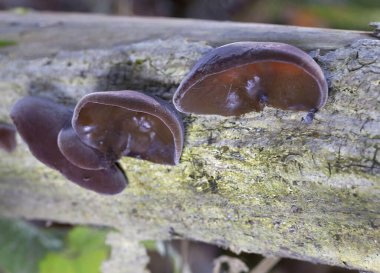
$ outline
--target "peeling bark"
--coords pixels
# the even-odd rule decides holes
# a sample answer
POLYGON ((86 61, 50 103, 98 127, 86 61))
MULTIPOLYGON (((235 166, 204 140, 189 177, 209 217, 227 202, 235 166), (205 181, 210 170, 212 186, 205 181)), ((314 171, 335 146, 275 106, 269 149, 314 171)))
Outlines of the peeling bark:
MULTIPOLYGON (((267 108, 262 113, 252 113, 236 118, 209 116, 184 116, 186 131, 185 149, 179 166, 168 167, 124 157, 121 163, 130 180, 130 185, 121 195, 109 197, 86 191, 66 181, 56 172, 45 167, 34 159, 20 139, 18 149, 10 155, 0 151, 0 215, 86 224, 106 225, 131 235, 135 240, 183 238, 203 241, 238 251, 253 252, 271 256, 288 257, 369 271, 380 272, 380 88, 380 41, 365 34, 343 32, 331 49, 323 30, 279 27, 283 32, 296 37, 292 44, 303 45, 322 67, 328 80, 330 94, 326 106, 318 112, 312 124, 308 126, 300 121, 304 114, 267 108), (345 35, 354 39, 339 40, 345 35), (320 37, 320 44, 311 44, 320 37), (304 44, 300 36, 308 37, 304 44), (318 50, 324 42, 323 52, 318 50)), ((44 96, 71 106, 83 95, 93 91, 131 89, 142 90, 169 100, 180 81, 198 59, 215 45, 231 41, 219 28, 241 29, 240 38, 249 39, 241 33, 253 31, 255 25, 231 23, 201 22, 205 30, 189 35, 192 39, 185 39, 176 33, 187 33, 189 24, 199 21, 175 20, 183 23, 174 29, 173 21, 164 19, 129 19, 85 16, 81 21, 81 14, 70 17, 35 14, 20 17, 3 13, 0 18, 0 35, 19 43, 15 46, 0 49, 0 89, 2 96, 0 103, 0 121, 9 122, 9 110, 16 100, 26 95, 44 96), (147 32, 136 38, 118 41, 115 37, 136 23, 145 21, 147 32), (86 39, 71 37, 78 27, 86 39), (50 25, 57 17, 61 23, 50 25), (98 40, 100 46, 87 42, 98 40), (46 37, 55 37, 50 42, 46 37), (151 33, 158 32, 159 38, 151 33), (10 24, 17 19, 17 25, 10 24)), ((257 36, 264 40, 274 36, 257 36)), ((232 40, 239 36, 232 33, 232 40)))

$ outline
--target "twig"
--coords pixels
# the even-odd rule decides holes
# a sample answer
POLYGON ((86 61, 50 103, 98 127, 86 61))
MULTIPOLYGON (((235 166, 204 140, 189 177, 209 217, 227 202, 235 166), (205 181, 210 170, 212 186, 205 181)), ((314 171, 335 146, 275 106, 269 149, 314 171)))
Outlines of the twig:
POLYGON ((189 254, 189 241, 187 240, 182 240, 181 243, 181 256, 182 256, 180 268, 180 272, 183 273, 189 272, 188 258, 189 254))
POLYGON ((255 267, 248 273, 268 273, 281 259, 282 258, 272 257, 266 257, 255 267))

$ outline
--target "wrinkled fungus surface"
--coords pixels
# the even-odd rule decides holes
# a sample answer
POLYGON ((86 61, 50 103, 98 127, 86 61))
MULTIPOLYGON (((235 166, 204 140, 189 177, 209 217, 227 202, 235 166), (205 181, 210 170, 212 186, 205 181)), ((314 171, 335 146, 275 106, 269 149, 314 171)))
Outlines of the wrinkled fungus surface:
POLYGON ((82 141, 92 147, 104 154, 109 161, 114 161, 118 159, 122 156, 127 156, 139 158, 162 164, 178 164, 182 150, 183 142, 183 125, 174 108, 165 102, 139 92, 126 90, 128 91, 118 91, 100 92, 92 93, 82 98, 78 103, 74 111, 72 126, 82 141))
POLYGON ((115 163, 107 169, 97 170, 87 170, 79 167, 68 160, 66 158, 59 149, 57 142, 58 135, 61 130, 70 120, 72 116, 72 111, 65 107, 50 100, 36 97, 25 97, 17 102, 13 107, 11 111, 11 117, 18 131, 22 138, 27 144, 32 154, 38 159, 46 165, 58 171, 68 179, 83 187, 100 193, 109 194, 114 194, 123 190, 127 184, 127 180, 124 174, 115 163))
POLYGON ((0 124, 0 148, 6 151, 6 152, 11 153, 15 149, 17 145, 16 138, 16 131, 15 127, 9 124, 1 123, 0 124))
POLYGON ((297 48, 286 44, 278 43, 246 42, 238 42, 219 47, 206 54, 192 69, 180 85, 174 95, 173 102, 178 110, 185 113, 206 114, 215 114, 225 116, 237 116, 252 111, 260 111, 266 106, 287 110, 302 111, 317 111, 326 103, 328 91, 327 83, 322 71, 318 65, 308 54, 297 48))

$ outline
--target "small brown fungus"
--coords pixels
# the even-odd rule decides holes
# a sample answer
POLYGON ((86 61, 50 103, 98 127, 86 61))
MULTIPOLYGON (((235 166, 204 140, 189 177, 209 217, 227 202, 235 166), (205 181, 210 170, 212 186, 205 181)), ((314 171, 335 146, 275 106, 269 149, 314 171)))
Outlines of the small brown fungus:
POLYGON ((173 165, 178 164, 180 156, 182 151, 184 134, 183 125, 175 109, 165 102, 139 92, 126 90, 124 91, 117 91, 99 92, 88 94, 79 101, 74 111, 72 126, 79 137, 85 144, 100 151, 110 162, 115 161, 122 156, 127 156, 139 158, 156 163, 173 165))
POLYGON ((323 72, 316 62, 306 53, 296 47, 282 43, 246 42, 238 42, 219 47, 211 51, 198 61, 181 83, 174 95, 173 101, 176 108, 183 113, 206 114, 215 114, 225 116, 237 116, 252 111, 261 111, 266 105, 285 110, 306 111, 314 113, 326 103, 328 92, 327 84, 323 72))
POLYGON ((32 154, 44 164, 58 171, 68 179, 85 188, 104 194, 114 194, 118 193, 124 189, 127 183, 127 179, 121 169, 116 164, 112 165, 108 168, 100 170, 88 170, 81 168, 67 160, 60 150, 57 143, 58 134, 72 117, 72 111, 65 107, 50 100, 36 97, 25 97, 17 102, 13 107, 11 111, 11 117, 16 127, 18 132, 29 148, 32 154))
POLYGON ((103 154, 97 150, 90 147, 83 143, 73 129, 71 125, 71 120, 64 128, 62 128, 58 135, 58 146, 61 152, 70 162, 79 167, 84 169, 95 170, 105 169, 111 166, 114 162, 107 161, 103 154))
POLYGON ((7 152, 10 153, 14 151, 17 145, 16 138, 16 130, 14 126, 9 124, 1 123, 0 124, 0 148, 1 148, 7 152))

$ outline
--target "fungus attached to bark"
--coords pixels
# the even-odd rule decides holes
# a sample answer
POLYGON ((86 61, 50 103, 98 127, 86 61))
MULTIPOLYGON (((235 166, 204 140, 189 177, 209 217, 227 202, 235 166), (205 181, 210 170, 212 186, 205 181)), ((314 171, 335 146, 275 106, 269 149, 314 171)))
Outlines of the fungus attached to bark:
POLYGON ((115 164, 106 169, 98 170, 89 170, 83 169, 75 165, 66 159, 59 149, 57 142, 57 138, 59 133, 72 116, 72 111, 61 105, 46 99, 34 97, 25 97, 17 102, 13 107, 11 111, 11 117, 19 133, 28 146, 33 155, 43 163, 48 166, 61 172, 66 178, 83 187, 100 193, 109 194, 115 194, 123 190, 127 183, 127 179, 119 167, 115 164))
POLYGON ((323 72, 316 62, 307 54, 301 50, 290 45, 279 43, 249 42, 238 42, 219 47, 211 51, 199 60, 181 83, 174 95, 173 102, 179 112, 199 114, 215 114, 225 116, 237 116, 252 111, 261 111, 266 105, 286 110, 305 111, 315 112, 326 103, 328 92, 327 84, 323 72))
POLYGON ((0 123, 0 148, 1 148, 7 152, 10 153, 15 149, 17 144, 16 139, 16 131, 14 127, 15 126, 9 125, 11 124, 0 123))
POLYGON ((72 126, 79 137, 84 143, 104 154, 108 161, 115 161, 122 156, 129 156, 144 159, 156 163, 173 165, 178 164, 183 145, 183 125, 175 110, 168 103, 136 91, 111 91, 107 92, 99 92, 88 94, 79 101, 74 111, 72 126))

